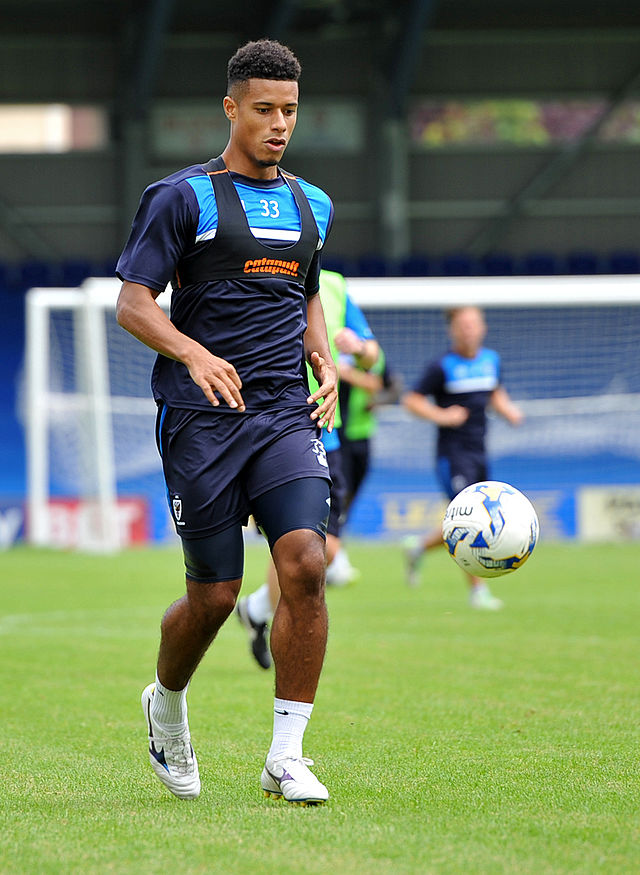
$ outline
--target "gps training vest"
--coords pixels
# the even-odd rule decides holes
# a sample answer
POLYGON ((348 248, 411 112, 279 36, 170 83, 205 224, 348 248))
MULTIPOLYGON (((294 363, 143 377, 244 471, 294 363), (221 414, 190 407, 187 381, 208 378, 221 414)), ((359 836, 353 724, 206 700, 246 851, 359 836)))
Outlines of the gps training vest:
POLYGON ((318 229, 307 198, 295 177, 279 169, 278 172, 291 190, 300 215, 301 231, 299 239, 292 245, 277 248, 264 245, 251 232, 246 215, 231 176, 222 159, 218 157, 203 166, 209 177, 215 194, 218 216, 217 230, 214 238, 196 246, 177 264, 175 282, 178 288, 197 283, 229 279, 278 278, 304 284, 309 267, 319 241, 318 229))

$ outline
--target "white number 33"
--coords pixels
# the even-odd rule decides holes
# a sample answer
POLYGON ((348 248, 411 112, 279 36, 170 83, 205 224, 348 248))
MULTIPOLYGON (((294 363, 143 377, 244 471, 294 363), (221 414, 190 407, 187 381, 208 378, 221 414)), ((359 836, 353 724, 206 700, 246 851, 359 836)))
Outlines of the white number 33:
POLYGON ((262 209, 261 214, 266 217, 275 218, 279 218, 279 206, 278 201, 274 200, 269 201, 265 199, 261 199, 260 204, 262 209))

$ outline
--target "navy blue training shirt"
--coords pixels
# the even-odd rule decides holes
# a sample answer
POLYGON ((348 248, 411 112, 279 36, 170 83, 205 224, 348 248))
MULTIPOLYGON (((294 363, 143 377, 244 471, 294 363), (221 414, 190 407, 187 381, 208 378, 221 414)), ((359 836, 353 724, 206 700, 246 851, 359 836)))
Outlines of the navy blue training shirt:
MULTIPOLYGON (((227 172, 220 158, 208 164, 191 166, 149 186, 143 193, 130 236, 115 269, 119 278, 161 291, 172 282, 171 320, 180 331, 199 342, 213 354, 233 364, 243 382, 242 393, 247 412, 306 405, 307 390, 302 365, 304 359, 303 336, 306 329, 306 299, 317 293, 319 287, 320 253, 333 221, 332 200, 320 188, 282 173, 274 180, 258 180, 227 172)), ((182 364, 159 354, 151 380, 154 398, 173 407, 206 410, 237 415, 224 401, 214 409, 182 364)))
POLYGON ((481 348, 474 358, 465 358, 451 351, 428 365, 413 390, 423 395, 433 397, 434 403, 444 408, 459 404, 471 412, 465 423, 457 428, 438 427, 437 456, 450 456, 458 452, 479 455, 485 455, 486 410, 491 394, 501 383, 501 366, 499 354, 493 350, 481 348))

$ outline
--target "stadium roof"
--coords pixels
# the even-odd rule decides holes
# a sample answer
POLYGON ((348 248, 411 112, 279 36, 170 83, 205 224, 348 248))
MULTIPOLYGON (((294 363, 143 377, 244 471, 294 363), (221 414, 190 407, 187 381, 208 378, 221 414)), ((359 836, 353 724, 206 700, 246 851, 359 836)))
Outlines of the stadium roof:
POLYGON ((173 34, 210 33, 235 36, 242 40, 266 35, 294 41, 296 33, 316 33, 321 36, 324 29, 386 28, 415 14, 425 15, 425 26, 448 30, 563 28, 640 27, 640 4, 629 0, 537 0, 268 0, 118 0, 3 0, 0 21, 0 37, 46 34, 59 34, 83 36, 118 34, 128 23, 137 24, 142 16, 163 15, 170 21, 169 30, 173 34))

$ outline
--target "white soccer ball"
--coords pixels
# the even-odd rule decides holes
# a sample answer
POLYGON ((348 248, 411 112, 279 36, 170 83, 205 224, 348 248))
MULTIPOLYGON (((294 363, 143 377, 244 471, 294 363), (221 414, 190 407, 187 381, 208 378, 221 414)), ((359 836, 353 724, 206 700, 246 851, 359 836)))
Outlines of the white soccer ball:
POLYGON ((521 567, 531 554, 538 540, 539 526, 537 515, 532 504, 524 494, 509 484, 497 481, 484 481, 467 486, 451 501, 446 511, 442 526, 443 539, 452 557, 461 568, 472 575, 485 578, 496 577, 512 572, 521 567))

